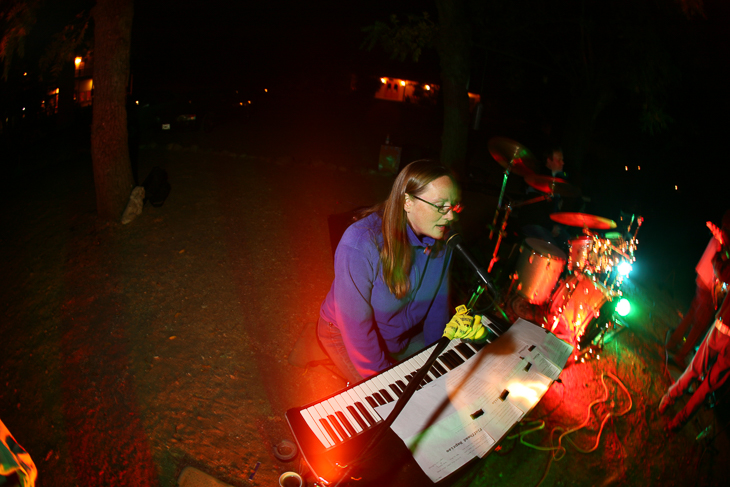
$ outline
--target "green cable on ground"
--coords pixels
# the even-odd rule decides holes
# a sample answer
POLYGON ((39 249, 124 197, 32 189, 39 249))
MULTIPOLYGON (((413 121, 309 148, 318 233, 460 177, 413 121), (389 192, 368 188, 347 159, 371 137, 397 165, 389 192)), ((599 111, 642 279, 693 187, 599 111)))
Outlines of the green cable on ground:
POLYGON ((580 453, 590 453, 596 450, 600 442, 601 435, 606 422, 611 417, 619 417, 625 415, 632 409, 633 405, 632 397, 628 390, 624 385, 612 372, 601 373, 601 380, 604 390, 604 397, 594 401, 589 404, 586 418, 579 426, 566 430, 559 426, 552 429, 550 434, 551 442, 555 433, 559 431, 564 431, 558 438, 557 446, 541 446, 532 444, 525 441, 524 437, 529 434, 544 429, 545 425, 543 420, 529 422, 524 425, 537 425, 517 434, 507 437, 507 439, 514 439, 519 437, 521 443, 528 447, 541 451, 551 451, 552 453, 545 471, 542 477, 536 485, 538 487, 546 478, 553 461, 559 461, 568 453, 562 443, 563 438, 587 426, 590 421, 592 407, 597 404, 608 400, 608 389, 605 380, 606 374, 615 381, 625 393, 629 400, 628 407, 623 411, 617 414, 609 412, 602 420, 600 429, 596 438, 595 445, 590 449, 584 449, 580 447, 570 438, 566 438, 580 453))

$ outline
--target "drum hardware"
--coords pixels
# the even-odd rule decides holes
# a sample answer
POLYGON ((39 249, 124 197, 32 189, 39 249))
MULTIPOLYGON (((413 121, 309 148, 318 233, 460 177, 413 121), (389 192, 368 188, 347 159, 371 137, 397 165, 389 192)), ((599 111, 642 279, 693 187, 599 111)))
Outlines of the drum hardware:
MULTIPOLYGON (((498 259, 497 255, 503 238, 506 234, 506 227, 509 216, 512 210, 511 204, 507 204, 504 214, 502 222, 498 235, 494 250, 487 269, 487 273, 491 272, 494 265, 498 259)), ((490 232, 490 239, 492 238, 492 234, 490 232)))
POLYGON ((493 137, 488 142, 488 149, 494 160, 500 164, 505 170, 501 189, 496 210, 493 220, 489 238, 492 239, 497 224, 499 213, 506 190, 506 186, 510 172, 523 176, 534 174, 538 166, 537 161, 528 149, 515 141, 504 137, 493 137))
POLYGON ((594 215, 584 213, 572 212, 559 212, 550 214, 550 219, 558 223, 570 226, 580 227, 590 229, 597 229, 604 230, 616 228, 616 223, 612 220, 594 215))
POLYGON ((533 188, 543 193, 551 195, 558 195, 568 197, 573 197, 581 195, 581 190, 575 186, 560 178, 547 176, 538 174, 529 174, 524 176, 526 183, 533 188))
MULTIPOLYGON (((492 269, 494 264, 499 260, 498 253, 502 240, 506 234, 506 228, 508 219, 513 209, 519 208, 531 204, 537 203, 541 201, 548 200, 548 201, 552 199, 552 195, 542 195, 522 202, 514 203, 510 202, 505 206, 505 211, 495 247, 487 270, 488 274, 492 269)), ((499 211, 498 208, 490 235, 490 241, 493 235, 493 231, 499 211)))
POLYGON ((512 139, 500 136, 491 138, 488 142, 488 149, 495 161, 505 168, 507 173, 512 172, 520 176, 524 176, 535 173, 539 167, 539 163, 528 149, 512 139))
MULTIPOLYGON (((634 233, 633 238, 636 242, 636 244, 638 244, 637 235, 639 230, 642 225, 644 220, 640 215, 637 219, 637 227, 634 233)), ((630 233, 630 225, 627 231, 630 233)))
MULTIPOLYGON (((611 231, 602 236, 592 230, 615 228, 615 223, 611 220, 593 215, 578 213, 553 213, 550 218, 555 222, 582 228, 583 235, 570 240, 565 277, 561 278, 550 298, 542 306, 545 311, 542 321, 542 326, 574 345, 573 362, 584 362, 591 359, 600 359, 600 353, 605 343, 613 336, 628 326, 616 308, 623 294, 621 287, 624 277, 618 268, 624 263, 631 264, 636 261, 635 252, 638 246, 638 227, 630 234, 634 217, 625 234, 611 231)), ((518 294, 530 296, 525 291, 525 282, 534 287, 531 280, 522 271, 514 273, 512 286, 516 286, 518 294)), ((644 218, 639 217, 635 219, 641 227, 644 218)))
POLYGON ((573 272, 582 271, 586 266, 588 262, 590 253, 592 253, 593 239, 590 235, 585 235, 568 241, 569 254, 567 268, 569 272, 573 272))
MULTIPOLYGON (((576 347, 574 361, 593 357, 598 358, 607 331, 620 325, 615 310, 615 299, 622 294, 620 288, 624 278, 616 269, 623 263, 635 263, 634 253, 638 245, 637 233, 644 219, 633 214, 625 234, 614 232, 601 236, 592 230, 610 230, 618 227, 615 221, 595 215, 578 212, 558 212, 550 215, 551 220, 559 224, 581 228, 584 236, 569 240, 569 256, 548 242, 533 238, 527 238, 521 247, 516 269, 510 276, 511 281, 503 302, 508 303, 511 296, 515 296, 512 305, 514 312, 517 300, 534 312, 539 310, 545 328, 563 332, 563 336, 576 347), (560 279, 566 264, 568 275, 560 279), (632 237, 631 232, 634 222, 638 223, 632 237)), ((537 174, 538 163, 528 149, 513 140, 503 137, 494 137, 488 143, 490 154, 505 170, 497 206, 490 229, 490 240, 499 233, 487 272, 491 272, 499 258, 498 253, 504 237, 510 214, 517 208, 562 196, 569 197, 581 195, 580 189, 559 178, 537 174), (523 177, 529 186, 544 194, 522 202, 504 202, 508 178, 511 173, 523 177), (503 214, 499 227, 500 210, 503 214)), ((472 301, 481 294, 480 290, 472 296, 472 301)), ((534 322, 541 321, 536 315, 534 322)))

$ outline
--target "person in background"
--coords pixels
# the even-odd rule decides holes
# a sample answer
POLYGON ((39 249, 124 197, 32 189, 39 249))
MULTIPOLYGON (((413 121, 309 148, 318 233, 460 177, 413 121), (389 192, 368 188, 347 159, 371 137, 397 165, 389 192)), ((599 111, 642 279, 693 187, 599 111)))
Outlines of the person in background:
POLYGON ((331 288, 321 306, 317 329, 319 342, 347 380, 354 383, 384 370, 396 362, 394 355, 406 348, 411 340, 422 340, 425 347, 437 341, 443 334, 449 319, 449 273, 452 251, 444 245, 451 224, 461 210, 459 189, 450 170, 435 161, 420 160, 408 164, 398 175, 386 200, 364 212, 344 233, 335 251, 335 275, 331 288))
MULTIPOLYGON (((718 298, 716 287, 716 280, 713 269, 712 261, 720 246, 717 240, 713 236, 695 268, 696 272, 696 293, 687 312, 680 323, 671 335, 666 345, 666 349, 669 355, 669 360, 684 370, 686 366, 686 358, 689 353, 694 350, 698 342, 703 338, 714 321, 713 316, 716 311, 718 298), (687 335, 687 337, 682 345, 682 339, 687 335)), ((730 210, 726 210, 722 220, 722 229, 726 234, 730 233, 730 210)))
MULTIPOLYGON (((562 211, 563 200, 559 194, 553 194, 552 199, 529 204, 520 209, 520 219, 522 223, 522 231, 526 236, 540 239, 562 247, 567 246, 568 235, 563 227, 550 219, 550 214, 562 211)), ((564 156, 561 148, 556 145, 550 145, 544 153, 545 164, 540 169, 537 174, 567 180, 568 176, 564 169, 564 156)), ((526 194, 532 198, 543 193, 529 186, 526 194)))
MULTIPOLYGON (((700 383, 685 405, 666 426, 668 431, 675 432, 681 429, 691 418, 708 396, 723 385, 730 375, 730 299, 724 299, 717 312, 710 332, 706 335, 692 361, 675 383, 668 390, 661 399, 658 409, 660 414, 664 414, 675 401, 689 389, 690 384, 695 380, 700 383)), ((715 254, 712 260, 713 273, 721 283, 727 284, 730 280, 730 254, 728 250, 727 241, 715 254)))

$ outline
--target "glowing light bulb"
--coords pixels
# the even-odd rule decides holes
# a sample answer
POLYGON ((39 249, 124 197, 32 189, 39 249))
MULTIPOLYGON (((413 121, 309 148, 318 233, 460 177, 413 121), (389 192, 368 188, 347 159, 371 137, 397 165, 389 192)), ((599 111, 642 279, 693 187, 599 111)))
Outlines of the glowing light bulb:
POLYGON ((633 268, 631 264, 627 262, 622 262, 618 267, 618 272, 619 272, 621 276, 625 276, 628 277, 630 272, 634 269, 633 268))
POLYGON ((629 301, 625 298, 622 298, 616 306, 616 312, 620 315, 625 317, 626 316, 630 313, 631 309, 631 305, 629 301))

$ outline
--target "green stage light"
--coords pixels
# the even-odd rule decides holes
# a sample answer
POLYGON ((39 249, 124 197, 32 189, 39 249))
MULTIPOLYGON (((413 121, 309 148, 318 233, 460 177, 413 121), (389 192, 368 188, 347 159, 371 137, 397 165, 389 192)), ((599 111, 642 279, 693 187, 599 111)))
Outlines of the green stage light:
POLYGON ((630 313, 631 309, 631 305, 629 301, 625 298, 621 298, 619 302, 617 304, 615 309, 618 314, 623 317, 627 316, 630 313))

